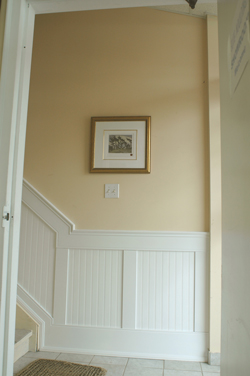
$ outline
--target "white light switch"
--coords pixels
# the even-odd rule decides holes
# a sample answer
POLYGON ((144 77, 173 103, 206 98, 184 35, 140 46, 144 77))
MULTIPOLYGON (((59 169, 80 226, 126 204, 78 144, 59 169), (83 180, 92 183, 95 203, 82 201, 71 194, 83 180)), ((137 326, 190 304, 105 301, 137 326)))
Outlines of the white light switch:
POLYGON ((105 184, 105 198, 119 198, 119 184, 105 184))

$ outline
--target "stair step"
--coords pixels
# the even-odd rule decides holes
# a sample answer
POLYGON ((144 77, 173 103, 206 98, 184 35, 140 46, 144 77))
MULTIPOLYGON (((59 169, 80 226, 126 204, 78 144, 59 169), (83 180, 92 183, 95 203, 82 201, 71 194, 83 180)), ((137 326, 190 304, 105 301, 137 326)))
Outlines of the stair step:
POLYGON ((29 350, 29 339, 32 335, 32 331, 27 330, 23 329, 16 329, 15 332, 15 343, 14 358, 14 362, 15 362, 21 357, 26 354, 29 350))

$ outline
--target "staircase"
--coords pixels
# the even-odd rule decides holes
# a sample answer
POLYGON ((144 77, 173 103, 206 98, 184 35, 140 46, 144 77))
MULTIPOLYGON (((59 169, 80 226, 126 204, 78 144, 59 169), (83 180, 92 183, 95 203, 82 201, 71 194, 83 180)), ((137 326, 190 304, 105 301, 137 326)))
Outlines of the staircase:
POLYGON ((28 314, 23 308, 17 304, 16 307, 16 322, 15 333, 14 362, 15 362, 29 351, 35 352, 39 349, 38 342, 38 338, 39 326, 28 314))
POLYGON ((32 335, 32 331, 23 329, 16 329, 15 332, 15 343, 14 358, 14 362, 15 362, 29 351, 29 340, 32 335))

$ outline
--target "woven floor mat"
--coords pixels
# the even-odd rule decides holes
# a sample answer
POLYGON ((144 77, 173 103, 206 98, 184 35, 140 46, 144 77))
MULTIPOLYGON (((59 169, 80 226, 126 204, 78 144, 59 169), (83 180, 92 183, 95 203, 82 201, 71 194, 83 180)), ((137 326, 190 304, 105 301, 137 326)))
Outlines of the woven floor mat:
POLYGON ((16 376, 104 376, 107 372, 105 369, 98 367, 73 363, 62 361, 42 359, 38 359, 31 363, 17 374, 16 376))

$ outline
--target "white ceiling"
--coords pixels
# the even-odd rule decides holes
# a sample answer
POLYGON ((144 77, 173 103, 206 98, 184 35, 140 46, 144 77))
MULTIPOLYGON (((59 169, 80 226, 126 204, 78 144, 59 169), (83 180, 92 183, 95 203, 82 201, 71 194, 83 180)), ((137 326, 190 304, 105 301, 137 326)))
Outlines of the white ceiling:
POLYGON ((185 0, 29 0, 29 2, 33 7, 37 14, 46 13, 77 11, 86 10, 119 8, 140 7, 153 7, 157 9, 202 17, 206 14, 214 14, 216 8, 217 10, 217 0, 198 0, 195 10, 191 10, 185 0))
MULTIPOLYGON (((202 3, 198 0, 197 5, 196 3, 195 9, 191 9, 188 4, 184 1, 183 0, 183 4, 172 5, 158 6, 151 7, 151 8, 164 11, 177 13, 192 16, 205 18, 207 14, 212 15, 217 15, 217 3, 202 3)), ((178 3, 180 2, 179 0, 178 3)))

